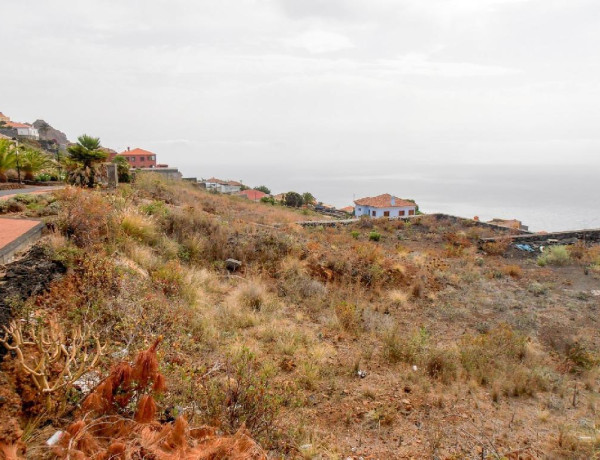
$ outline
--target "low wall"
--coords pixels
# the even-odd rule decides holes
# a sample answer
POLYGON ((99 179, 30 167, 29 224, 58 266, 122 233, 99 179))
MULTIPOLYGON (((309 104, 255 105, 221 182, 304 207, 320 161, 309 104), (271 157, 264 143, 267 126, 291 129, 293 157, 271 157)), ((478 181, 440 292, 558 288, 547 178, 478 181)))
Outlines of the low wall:
MULTIPOLYGON (((433 214, 428 214, 409 216, 403 216, 389 217, 388 220, 397 220, 408 221, 424 217, 433 217, 438 220, 444 220, 449 221, 452 223, 459 223, 479 227, 488 228, 511 235, 526 234, 530 234, 530 232, 522 230, 514 229, 493 224, 441 213, 435 213, 433 214)), ((306 221, 298 222, 299 225, 306 227, 322 226, 331 227, 339 225, 348 225, 359 221, 359 218, 350 218, 352 219, 347 219, 320 221, 306 221)), ((380 220, 385 218, 376 218, 380 220)))
MULTIPOLYGON (((557 243, 569 244, 579 240, 588 243, 596 243, 600 242, 600 229, 583 229, 581 230, 577 230, 556 232, 539 234, 514 235, 509 238, 515 243, 557 243)), ((498 238, 484 238, 480 240, 481 244, 498 240, 498 238)))
POLYGON ((44 223, 40 221, 40 222, 25 233, 21 235, 7 245, 0 248, 0 265, 3 265, 11 261, 16 253, 25 249, 36 241, 42 236, 42 232, 45 227, 44 223))

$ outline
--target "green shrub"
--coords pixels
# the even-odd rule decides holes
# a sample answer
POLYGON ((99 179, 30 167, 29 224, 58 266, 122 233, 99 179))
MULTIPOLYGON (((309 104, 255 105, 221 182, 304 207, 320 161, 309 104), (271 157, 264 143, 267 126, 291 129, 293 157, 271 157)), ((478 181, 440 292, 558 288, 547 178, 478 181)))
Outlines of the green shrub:
POLYGON ((244 424, 253 436, 261 440, 265 440, 274 435, 276 418, 284 399, 273 390, 270 384, 272 373, 270 369, 262 365, 253 353, 248 348, 244 348, 227 363, 225 380, 216 374, 199 388, 203 394, 198 400, 201 405, 200 410, 201 414, 207 423, 217 425, 227 433, 234 433, 244 424))
POLYGON ((373 231, 369 233, 369 240, 378 242, 381 238, 381 234, 375 231, 373 231))
POLYGON ((562 266, 567 264, 570 260, 570 254, 568 250, 567 246, 562 245, 558 246, 554 246, 547 248, 545 252, 537 258, 537 264, 542 267, 548 265, 562 266))
POLYGON ((359 238, 360 234, 360 232, 356 230, 354 230, 350 232, 350 233, 352 237, 352 238, 357 239, 359 238))
POLYGON ((385 358, 391 362, 405 362, 410 364, 414 364, 418 362, 421 355, 427 347, 429 339, 429 334, 425 328, 417 329, 409 338, 396 327, 393 327, 384 336, 383 353, 385 358))
POLYGON ((131 213, 124 215, 121 222, 121 228, 125 234, 139 241, 149 244, 154 244, 157 239, 157 230, 154 222, 147 217, 139 214, 131 213))

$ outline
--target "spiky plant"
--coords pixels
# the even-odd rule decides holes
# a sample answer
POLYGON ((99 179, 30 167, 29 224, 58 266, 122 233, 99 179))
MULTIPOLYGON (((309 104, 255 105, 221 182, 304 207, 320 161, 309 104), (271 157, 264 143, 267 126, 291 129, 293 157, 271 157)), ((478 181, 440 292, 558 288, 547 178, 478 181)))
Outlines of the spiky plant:
POLYGON ((6 182, 7 178, 6 174, 8 170, 12 169, 16 164, 16 157, 14 151, 14 145, 10 140, 6 139, 0 139, 0 182, 6 182))
POLYGON ((156 419, 157 410, 154 396, 165 391, 164 377, 160 374, 156 351, 163 337, 159 337, 148 349, 139 353, 133 365, 123 362, 116 365, 111 372, 84 400, 82 417, 67 428, 54 449, 57 457, 66 459, 81 458, 109 459, 148 458, 159 460, 188 459, 212 459, 223 458, 257 460, 267 460, 264 451, 250 437, 244 425, 231 437, 217 436, 217 428, 205 427, 190 429, 183 415, 173 423, 160 424, 156 419))
POLYGON ((24 172, 25 176, 24 175, 25 180, 33 180, 36 173, 53 166, 54 162, 50 156, 36 149, 29 147, 27 147, 19 153, 19 161, 21 170, 24 172))
POLYGON ((95 182, 96 170, 97 164, 107 159, 108 154, 101 149, 100 139, 84 134, 78 137, 78 143, 68 146, 69 159, 76 163, 80 166, 80 171, 76 171, 73 177, 79 177, 86 182, 88 187, 93 188, 95 182))

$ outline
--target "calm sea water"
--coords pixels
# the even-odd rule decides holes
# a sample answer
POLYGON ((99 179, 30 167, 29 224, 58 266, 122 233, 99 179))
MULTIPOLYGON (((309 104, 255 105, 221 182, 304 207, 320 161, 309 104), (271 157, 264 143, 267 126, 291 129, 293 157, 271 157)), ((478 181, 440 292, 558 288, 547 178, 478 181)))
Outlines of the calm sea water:
POLYGON ((515 165, 437 165, 413 164, 390 171, 382 164, 373 165, 369 164, 299 165, 273 164, 269 166, 214 164, 185 168, 195 170, 198 177, 209 177, 213 175, 229 179, 243 179, 244 183, 251 185, 265 184, 275 193, 292 190, 300 192, 309 191, 321 201, 340 207, 351 205, 354 198, 390 193, 403 198, 411 198, 416 200, 423 212, 442 212, 465 217, 479 216, 483 221, 496 217, 518 219, 535 231, 543 230, 550 231, 600 227, 600 170, 599 166, 515 165))

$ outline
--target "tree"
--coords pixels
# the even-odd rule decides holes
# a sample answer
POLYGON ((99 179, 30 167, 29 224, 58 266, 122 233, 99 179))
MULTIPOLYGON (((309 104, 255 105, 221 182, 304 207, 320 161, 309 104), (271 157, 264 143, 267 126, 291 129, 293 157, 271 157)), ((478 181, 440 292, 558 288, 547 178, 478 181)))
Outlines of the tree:
POLYGON ((302 206, 303 202, 302 194, 301 196, 298 192, 291 191, 285 194, 285 199, 284 204, 289 207, 298 207, 302 206))
POLYGON ((126 183, 130 182, 131 178, 130 171, 130 166, 126 158, 123 156, 116 155, 111 162, 117 165, 118 180, 120 182, 126 183))
POLYGON ((269 195, 271 194, 271 190, 268 187, 264 185, 259 185, 261 186, 254 187, 254 190, 257 190, 269 195))
POLYGON ((6 174, 8 170, 12 169, 16 163, 16 156, 15 156, 13 143, 7 139, 0 139, 0 182, 6 182, 7 178, 6 174))
POLYGON ((302 197, 304 204, 308 205, 312 205, 315 204, 316 200, 313 195, 309 192, 306 192, 302 194, 302 197))
POLYGON ((80 182, 83 186, 83 182, 87 182, 88 187, 93 188, 95 180, 97 164, 103 161, 107 158, 108 154, 101 149, 100 139, 84 134, 78 137, 78 142, 68 147, 68 152, 70 160, 80 165, 80 169, 72 172, 71 177, 71 181, 75 183, 80 182))
POLYGON ((29 147, 24 147, 26 148, 19 153, 19 157, 20 169, 25 173, 24 180, 33 180, 36 173, 44 169, 51 167, 54 163, 50 156, 36 149, 29 147))

